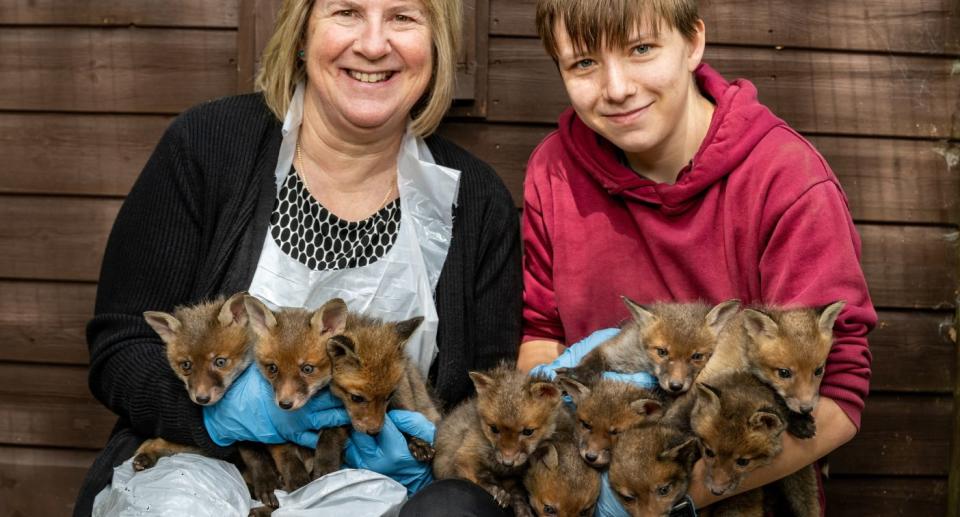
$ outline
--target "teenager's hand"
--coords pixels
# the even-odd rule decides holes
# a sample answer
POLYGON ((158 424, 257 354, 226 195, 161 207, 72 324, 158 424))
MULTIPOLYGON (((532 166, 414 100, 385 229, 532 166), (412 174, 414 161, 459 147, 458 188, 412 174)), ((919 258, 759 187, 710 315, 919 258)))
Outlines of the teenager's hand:
POLYGON ((251 365, 234 382, 220 401, 212 406, 204 406, 203 411, 205 427, 212 440, 219 445, 226 446, 238 441, 251 441, 274 444, 278 443, 293 442, 308 448, 315 448, 318 437, 316 430, 350 424, 349 417, 341 402, 326 390, 319 392, 297 411, 284 411, 276 405, 272 387, 255 365, 251 365))
POLYGON ((345 453, 345 462, 350 467, 370 470, 387 476, 404 485, 411 495, 433 481, 430 464, 417 461, 410 452, 404 433, 433 444, 436 427, 420 413, 402 410, 393 410, 388 412, 379 435, 373 436, 354 431, 350 434, 345 453))
MULTIPOLYGON (((578 365, 587 354, 602 343, 616 336, 619 332, 619 328, 609 328, 596 331, 582 340, 569 347, 555 360, 549 364, 539 365, 530 370, 530 375, 541 376, 552 380, 556 377, 555 370, 562 368, 572 368, 578 365)), ((645 372, 627 374, 612 372, 604 372, 602 377, 610 379, 629 382, 644 388, 653 388, 657 386, 656 378, 645 372)))

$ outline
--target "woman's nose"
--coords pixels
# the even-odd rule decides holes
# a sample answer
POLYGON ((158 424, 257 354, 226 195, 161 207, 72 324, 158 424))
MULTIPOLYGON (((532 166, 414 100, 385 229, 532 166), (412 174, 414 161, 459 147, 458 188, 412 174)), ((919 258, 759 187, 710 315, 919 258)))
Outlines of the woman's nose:
POLYGON ((354 50, 369 60, 373 61, 381 58, 385 56, 391 51, 391 47, 384 22, 372 19, 365 22, 361 31, 354 45, 354 50))

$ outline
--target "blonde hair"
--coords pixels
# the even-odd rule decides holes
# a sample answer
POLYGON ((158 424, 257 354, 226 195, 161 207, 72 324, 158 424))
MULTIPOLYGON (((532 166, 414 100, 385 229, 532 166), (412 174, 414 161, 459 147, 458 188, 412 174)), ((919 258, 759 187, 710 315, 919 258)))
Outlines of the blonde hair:
MULTIPOLYGON (((285 0, 278 13, 274 31, 262 54, 261 67, 256 77, 255 88, 263 93, 266 104, 280 121, 284 119, 297 83, 306 78, 305 64, 297 55, 305 38, 308 19, 316 0, 285 0)), ((461 0, 419 0, 424 4, 432 37, 433 67, 430 81, 427 90, 411 111, 412 118, 411 129, 414 134, 424 137, 434 132, 451 104, 454 92, 456 65, 461 33, 461 0)))
POLYGON ((696 32, 696 23, 699 19, 697 0, 538 0, 536 10, 536 24, 539 36, 547 52, 554 60, 558 62, 558 47, 555 33, 558 23, 562 21, 576 51, 598 52, 601 47, 625 47, 635 31, 647 23, 655 34, 659 33, 661 21, 677 30, 688 40, 692 40, 696 32))

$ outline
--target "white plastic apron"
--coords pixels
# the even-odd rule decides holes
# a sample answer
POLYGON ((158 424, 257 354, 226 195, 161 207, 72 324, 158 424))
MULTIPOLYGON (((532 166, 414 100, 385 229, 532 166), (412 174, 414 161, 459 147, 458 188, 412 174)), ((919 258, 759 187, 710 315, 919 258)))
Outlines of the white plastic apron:
MULTIPOLYGON (((450 245, 453 221, 452 209, 457 197, 460 171, 437 165, 422 139, 411 136, 408 130, 403 140, 398 158, 398 188, 401 205, 400 227, 395 243, 385 256, 367 266, 340 270, 314 271, 282 252, 268 231, 249 292, 274 309, 281 307, 302 307, 312 311, 334 296, 344 299, 351 310, 394 322, 423 315, 424 321, 405 345, 405 352, 425 377, 436 355, 438 319, 433 294, 450 245)), ((282 142, 275 174, 278 193, 290 172, 302 118, 304 86, 302 82, 297 87, 284 121, 282 142)))

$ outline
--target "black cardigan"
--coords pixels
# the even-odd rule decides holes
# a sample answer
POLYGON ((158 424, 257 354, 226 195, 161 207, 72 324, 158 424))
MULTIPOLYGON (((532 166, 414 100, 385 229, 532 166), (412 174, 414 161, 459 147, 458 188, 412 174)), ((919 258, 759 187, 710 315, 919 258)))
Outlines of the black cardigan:
MULTIPOLYGON (((95 462, 81 488, 74 515, 89 515, 95 494, 108 484, 114 467, 130 456, 145 437, 159 436, 177 443, 195 444, 214 457, 229 457, 235 450, 214 445, 203 426, 201 408, 191 402, 182 382, 173 374, 165 358, 164 345, 141 317, 145 310, 173 311, 174 307, 248 289, 260 255, 276 193, 274 174, 281 141, 281 125, 257 93, 208 102, 183 113, 168 128, 124 203, 113 226, 104 257, 93 318, 86 329, 90 355, 89 387, 96 398, 120 418, 108 443, 95 462)), ((517 212, 505 186, 489 166, 440 136, 425 139, 438 164, 462 171, 451 245, 436 288, 435 301, 439 317, 438 352, 429 378, 446 408, 472 393, 467 371, 490 368, 503 358, 515 358, 520 336, 521 300, 520 243, 517 212)))

